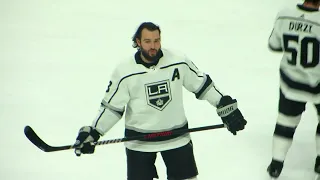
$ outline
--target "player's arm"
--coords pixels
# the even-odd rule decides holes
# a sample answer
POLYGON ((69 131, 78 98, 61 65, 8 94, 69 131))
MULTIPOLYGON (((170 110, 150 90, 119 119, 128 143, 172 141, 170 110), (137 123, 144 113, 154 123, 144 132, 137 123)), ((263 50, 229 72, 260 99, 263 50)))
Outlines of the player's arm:
POLYGON ((236 99, 234 99, 227 95, 223 95, 217 88, 211 80, 210 76, 200 71, 190 60, 186 60, 186 64, 188 65, 188 69, 186 75, 184 79, 184 85, 187 89, 195 94, 196 98, 202 100, 206 100, 212 105, 217 108, 217 113, 221 118, 224 124, 225 124, 229 131, 236 135, 237 131, 243 130, 247 122, 243 117, 242 114, 238 108, 236 99))
POLYGON ((122 117, 125 110, 125 107, 129 100, 130 96, 129 97, 129 92, 126 85, 125 86, 125 81, 122 81, 123 76, 118 72, 120 71, 115 70, 108 85, 106 89, 105 95, 101 103, 101 105, 97 115, 92 124, 92 126, 98 130, 102 135, 111 129, 121 118, 122 117))
POLYGON ((121 118, 124 112, 125 107, 129 100, 129 93, 126 87, 118 70, 115 70, 112 76, 108 86, 106 90, 105 95, 101 103, 100 108, 95 119, 94 118, 93 122, 91 126, 85 126, 80 129, 76 141, 75 146, 77 146, 75 153, 78 157, 82 154, 90 154, 94 152, 95 146, 91 142, 97 142, 101 136, 102 136, 114 126, 121 118))
POLYGON ((280 23, 281 23, 279 18, 277 18, 274 24, 274 26, 269 38, 268 42, 268 46, 271 51, 280 52, 284 51, 283 50, 281 39, 282 39, 281 36, 281 32, 280 23))
POLYGON ((183 82, 184 87, 189 91, 195 94, 195 97, 200 100, 203 100, 206 94, 210 94, 210 96, 207 95, 206 97, 209 102, 215 106, 216 106, 220 99, 223 95, 214 85, 209 75, 202 72, 195 66, 193 62, 188 59, 185 60, 187 66, 186 69, 186 73, 183 82))

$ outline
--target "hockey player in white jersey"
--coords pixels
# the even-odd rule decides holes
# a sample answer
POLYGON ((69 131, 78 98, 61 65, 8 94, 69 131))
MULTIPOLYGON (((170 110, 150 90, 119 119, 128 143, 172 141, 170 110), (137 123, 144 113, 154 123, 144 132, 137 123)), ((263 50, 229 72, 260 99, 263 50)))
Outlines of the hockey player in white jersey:
MULTIPOLYGON (((278 107, 279 114, 278 115, 273 137, 273 143, 272 160, 267 170, 270 176, 276 178, 280 175, 288 151, 291 145, 296 128, 300 121, 302 113, 305 111, 305 106, 307 102, 313 103, 317 109, 319 123, 320 121, 320 66, 319 62, 320 36, 320 11, 319 13, 320 0, 305 0, 303 4, 298 4, 295 8, 289 9, 285 9, 279 12, 276 19, 273 30, 269 39, 269 49, 284 53, 280 65, 280 95, 278 107)), ((316 131, 317 157, 315 157, 315 164, 314 169, 316 173, 320 173, 320 122, 316 131)))
MULTIPOLYGON (((222 120, 229 130, 234 134, 245 128, 246 121, 237 107, 237 101, 217 90, 209 75, 200 71, 185 55, 161 48, 160 27, 150 22, 145 22, 140 25, 133 38, 133 47, 139 49, 136 53, 126 61, 119 63, 113 73, 104 97, 98 114, 91 126, 85 126, 80 129, 76 142, 77 149, 75 151, 76 155, 89 154, 94 152, 94 146, 89 143, 98 141, 99 137, 107 133, 125 114, 125 137, 129 137, 146 134, 188 128, 188 122, 184 112, 182 91, 183 86, 189 91, 195 94, 196 98, 202 100, 206 100, 215 107, 222 120)), ((155 166, 156 154, 160 152, 167 169, 167 178, 170 180, 182 180, 186 179, 193 180, 197 179, 198 172, 193 152, 192 142, 188 133, 183 135, 169 136, 157 139, 131 141, 125 142, 127 161, 127 180, 151 180, 158 177, 157 171, 155 166)))

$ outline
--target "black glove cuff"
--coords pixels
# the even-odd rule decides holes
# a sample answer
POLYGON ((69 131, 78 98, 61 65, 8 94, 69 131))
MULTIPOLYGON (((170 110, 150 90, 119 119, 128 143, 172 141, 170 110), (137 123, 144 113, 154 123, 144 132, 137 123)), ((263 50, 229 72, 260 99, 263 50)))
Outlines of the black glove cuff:
POLYGON ((94 141, 98 141, 101 135, 94 127, 91 132, 90 133, 90 134, 94 140, 94 141))

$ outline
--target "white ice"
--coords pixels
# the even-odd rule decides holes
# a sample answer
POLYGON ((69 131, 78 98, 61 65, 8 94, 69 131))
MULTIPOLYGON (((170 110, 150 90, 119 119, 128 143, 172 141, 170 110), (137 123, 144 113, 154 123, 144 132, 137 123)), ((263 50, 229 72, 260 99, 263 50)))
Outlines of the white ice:
MULTIPOLYGON (((162 30, 162 46, 183 51, 196 63, 198 67, 209 74, 220 90, 237 98, 239 102, 239 106, 248 122, 246 129, 235 136, 223 129, 193 133, 194 150, 199 170, 199 180, 268 180, 266 169, 271 159, 271 142, 277 113, 278 91, 278 67, 281 55, 268 51, 267 42, 277 11, 286 6, 292 6, 301 1, 281 0, 270 0, 266 1, 252 0, 229 1, 191 0, 166 0, 158 1, 136 0, 100 0, 86 1, 64 0, 1 0, 0 5, 0 79, 1 83, 0 98, 1 143, 0 148, 0 180, 64 180, 71 179, 84 180, 88 179, 121 180, 126 179, 126 162, 123 143, 97 147, 94 155, 76 157, 72 150, 50 153, 43 152, 30 143, 22 131, 26 125, 30 125, 48 144, 55 146, 73 144, 79 128, 84 125, 90 125, 97 112, 111 73, 118 61, 131 55, 135 51, 131 46, 131 38, 138 25, 144 21, 151 21, 160 25, 162 30)), ((306 180, 312 178, 314 161, 316 156, 314 137, 317 122, 315 109, 309 105, 297 130, 293 144, 288 154, 284 170, 279 180, 306 180)), ((191 128, 222 123, 213 107, 206 102, 196 100, 192 93, 185 93, 185 107, 191 128)), ((123 121, 120 122, 100 140, 123 137, 123 121)), ((156 163, 161 180, 165 179, 165 168, 159 155, 156 163)))

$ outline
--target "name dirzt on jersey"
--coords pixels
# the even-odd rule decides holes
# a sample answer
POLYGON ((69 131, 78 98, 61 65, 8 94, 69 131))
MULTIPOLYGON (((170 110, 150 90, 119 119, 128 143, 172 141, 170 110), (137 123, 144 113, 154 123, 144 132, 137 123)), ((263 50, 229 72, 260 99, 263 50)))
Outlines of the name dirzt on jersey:
POLYGON ((311 33, 312 29, 313 26, 309 24, 300 22, 291 21, 289 24, 289 30, 292 31, 297 31, 311 33))
POLYGON ((233 103, 233 104, 226 106, 222 108, 217 109, 217 112, 220 117, 224 117, 228 115, 233 112, 233 111, 237 109, 237 103, 233 103))

